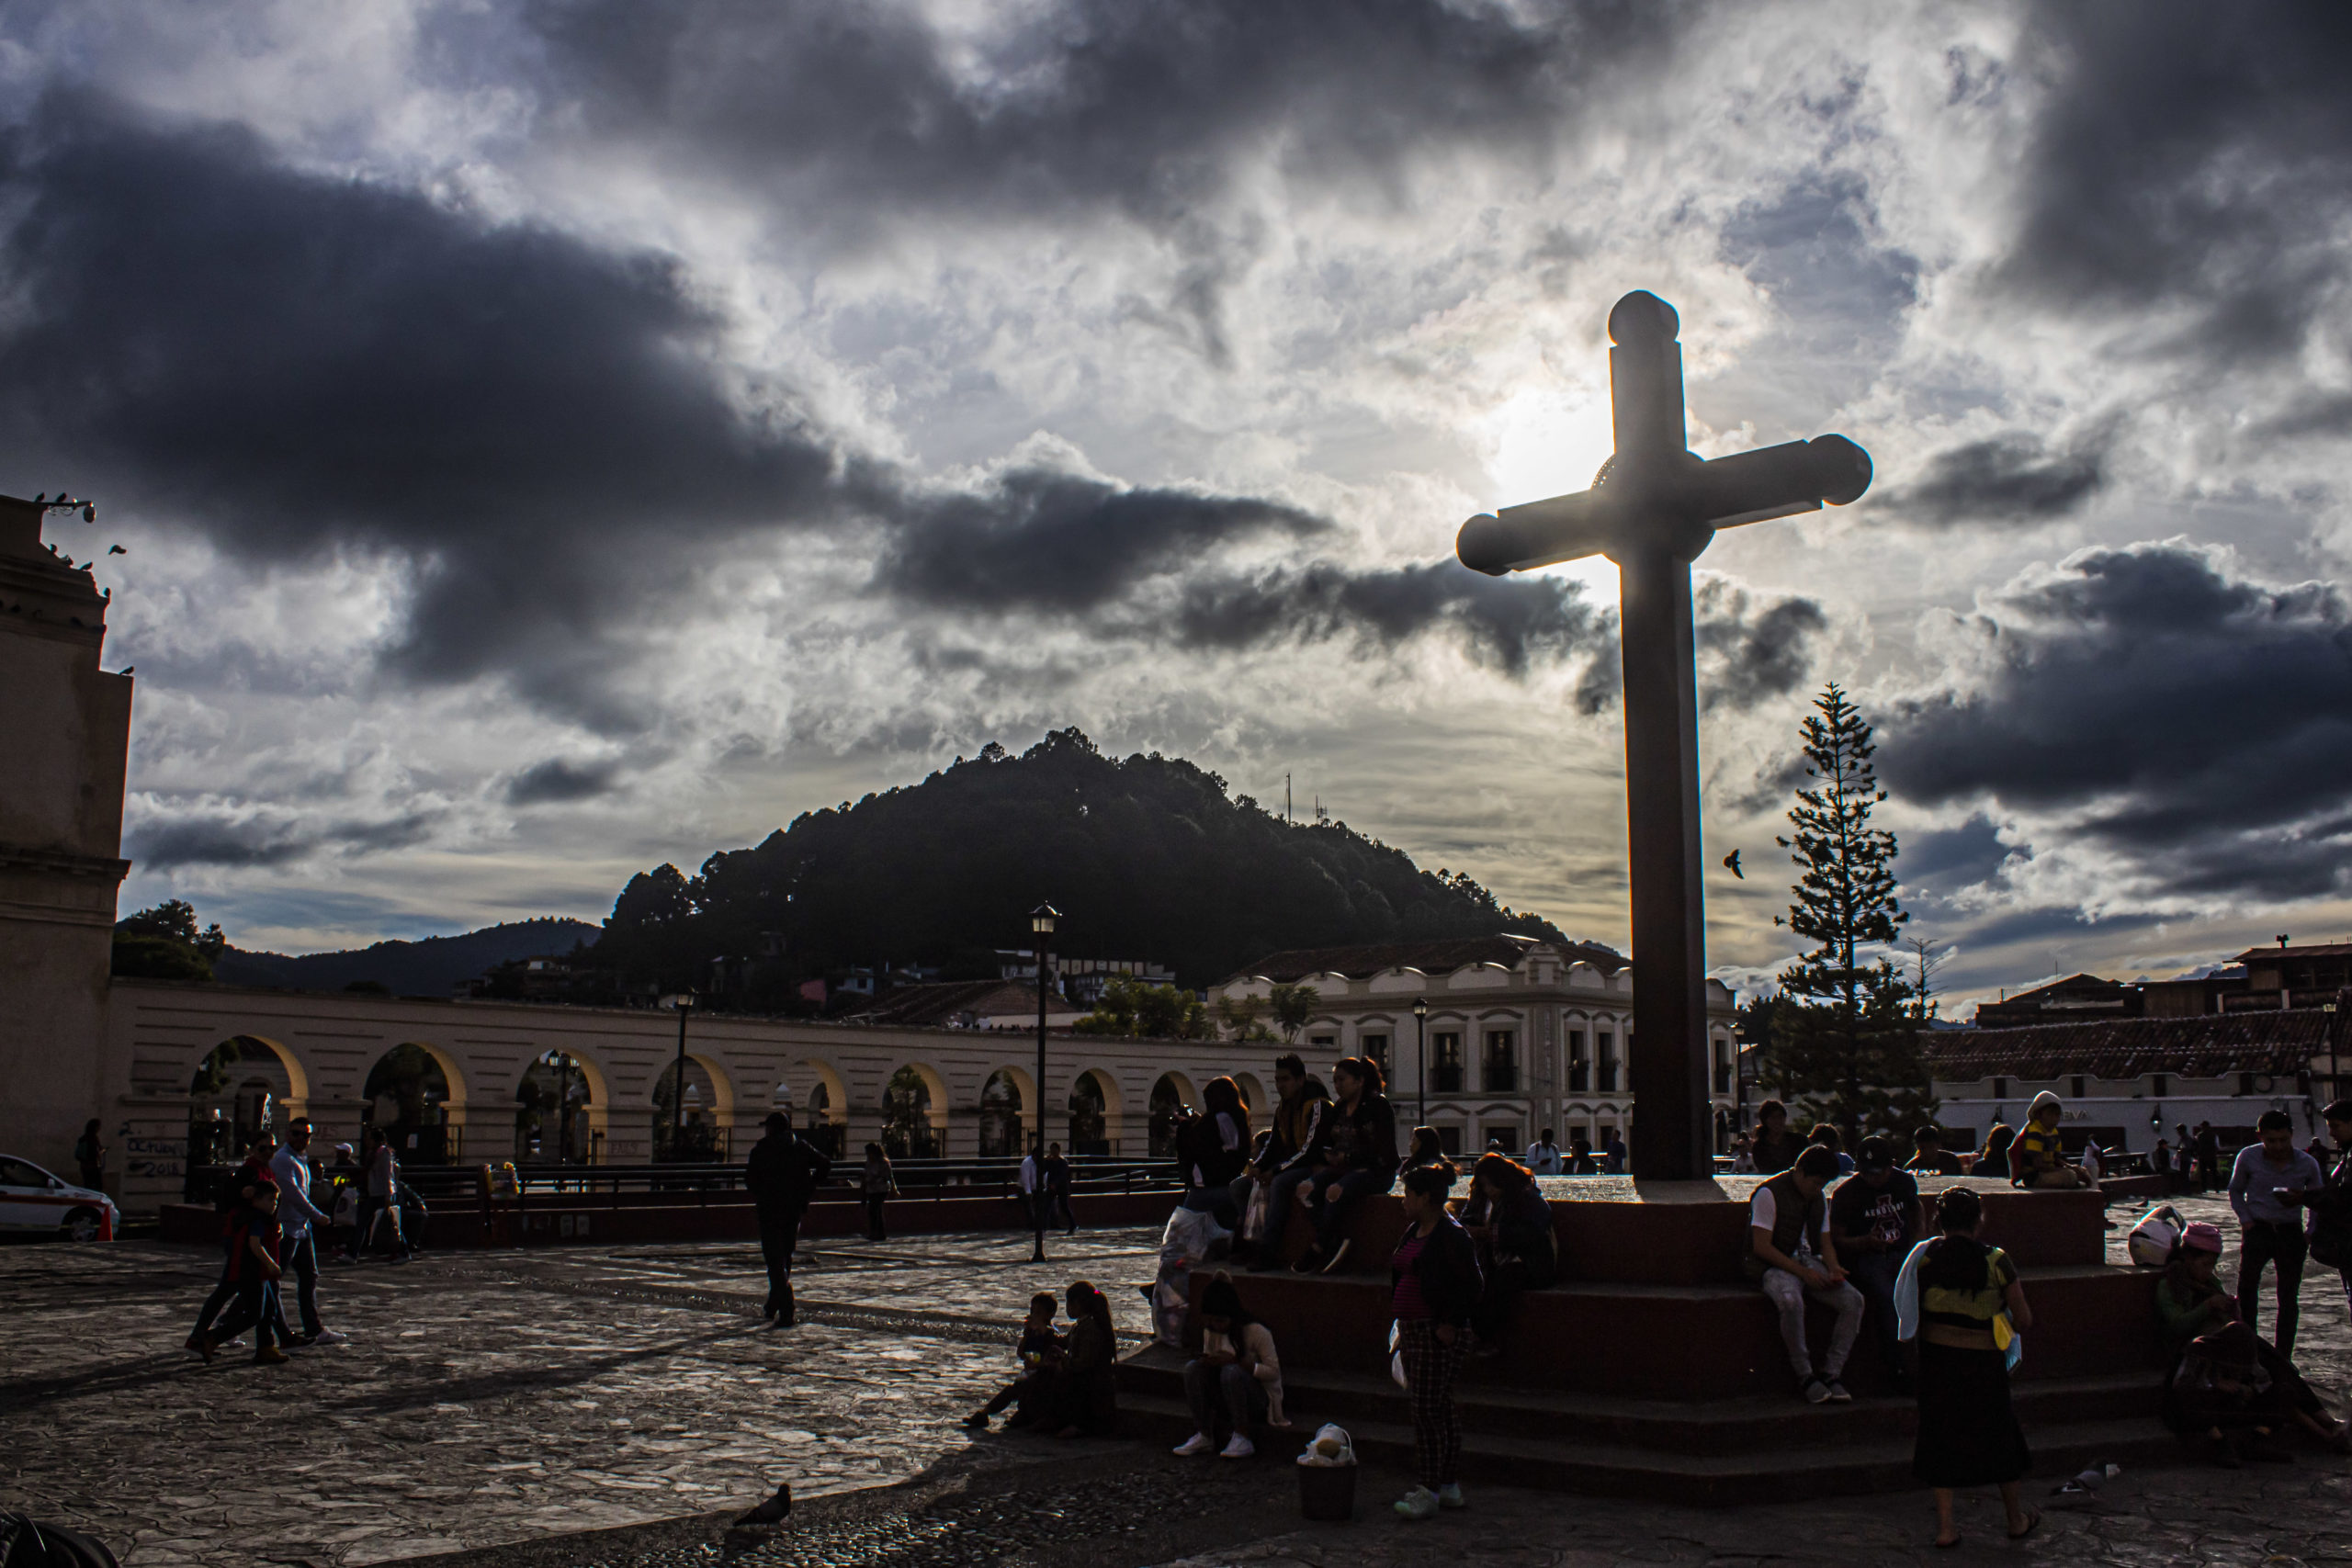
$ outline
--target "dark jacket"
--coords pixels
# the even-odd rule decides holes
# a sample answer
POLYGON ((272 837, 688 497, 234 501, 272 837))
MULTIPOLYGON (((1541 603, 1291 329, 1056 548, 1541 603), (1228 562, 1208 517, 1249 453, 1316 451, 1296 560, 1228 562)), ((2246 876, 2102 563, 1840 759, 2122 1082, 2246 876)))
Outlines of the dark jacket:
POLYGON ((762 1214, 794 1217, 806 1211, 816 1190, 830 1176, 831 1161, 795 1133, 768 1133, 754 1145, 746 1161, 746 1185, 762 1214))
POLYGON ((1326 1137, 1325 1167, 1393 1174, 1399 1166, 1394 1110, 1385 1096, 1369 1092, 1362 1096, 1352 1114, 1343 1111, 1336 1101, 1325 1120, 1329 1129, 1326 1137))
POLYGON ((1309 1076, 1297 1101, 1277 1109, 1273 1122, 1274 1140, 1265 1162, 1278 1171, 1292 1168, 1311 1171, 1322 1168, 1334 1104, 1322 1082, 1309 1076))
MULTIPOLYGON (((1432 1229, 1412 1266, 1423 1300, 1435 1321, 1459 1326, 1467 1324, 1483 1292, 1484 1283, 1472 1238, 1457 1220, 1448 1213, 1432 1229)), ((1391 1291, 1401 1281, 1405 1269, 1395 1262, 1392 1254, 1391 1291)), ((1400 1251, 1414 1235, 1409 1225, 1396 1246, 1400 1251)))

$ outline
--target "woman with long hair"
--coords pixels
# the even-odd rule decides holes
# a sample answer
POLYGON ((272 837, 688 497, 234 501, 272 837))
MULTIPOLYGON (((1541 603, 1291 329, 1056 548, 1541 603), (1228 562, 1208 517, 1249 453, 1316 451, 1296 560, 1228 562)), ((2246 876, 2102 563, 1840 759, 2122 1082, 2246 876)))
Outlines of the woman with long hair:
POLYGON ((2023 1505, 2018 1484, 2031 1464, 2030 1451, 2012 1406, 2007 1353, 2011 1337, 2032 1327, 2032 1314, 2016 1267, 2003 1250, 1978 1240, 1983 1203, 1974 1190, 1956 1186, 1940 1194, 1936 1237, 1920 1243, 1905 1264, 1914 1287, 1899 1302, 1918 1341, 1918 1424, 1914 1460, 1914 1477, 1932 1488, 1938 1520, 1937 1547, 1956 1547, 1961 1540, 1952 1514, 1956 1488, 1989 1484, 1998 1487, 2012 1540, 2032 1533, 2041 1517, 2023 1505))
POLYGON ((1205 1213, 1232 1203, 1232 1190, 1250 1158, 1250 1131, 1249 1111, 1236 1080, 1227 1075, 1210 1080, 1203 1089, 1204 1113, 1187 1125, 1181 1135, 1186 1190, 1182 1204, 1187 1209, 1205 1213))
POLYGON ((1271 1330, 1246 1307, 1229 1275, 1219 1271, 1204 1290, 1200 1317, 1203 1329, 1202 1354, 1186 1364, 1184 1378, 1187 1398, 1196 1424, 1195 1434, 1173 1451, 1182 1457, 1217 1451, 1224 1459, 1245 1459, 1255 1453, 1249 1428, 1261 1417, 1280 1427, 1288 1426, 1281 1412, 1281 1369, 1271 1330), (1229 1434, 1219 1450, 1218 1431, 1229 1434))
POLYGON ((1091 1281, 1073 1280, 1066 1293, 1067 1312, 1072 1323, 1057 1381, 1058 1438, 1073 1438, 1087 1432, 1103 1434, 1112 1431, 1118 1422, 1114 1374, 1116 1348, 1115 1332, 1108 1300, 1091 1281))
POLYGON ((1415 1127, 1411 1132, 1408 1151, 1402 1167, 1407 1170, 1442 1163, 1451 1163, 1443 1149, 1440 1135, 1435 1128, 1424 1125, 1415 1127))
POLYGON ((1332 1082, 1340 1101, 1329 1116, 1324 1164, 1309 1184, 1317 1228, 1316 1245, 1293 1267, 1299 1272, 1335 1273, 1344 1262, 1351 1244, 1343 1233, 1346 1218, 1364 1198, 1387 1191, 1396 1184, 1399 1164, 1394 1111, 1385 1094, 1385 1080, 1378 1064, 1367 1058, 1351 1056, 1335 1064, 1332 1082))
POLYGON ((2010 1174, 2010 1154, 2016 1136, 2015 1131, 2004 1123, 1996 1122, 1989 1130, 1984 1143, 1975 1158, 1969 1173, 2001 1179, 2007 1179, 2010 1174))
POLYGON ((1471 1194, 1462 1219, 1477 1246, 1485 1285, 1473 1321, 1478 1356, 1496 1355, 1518 1298, 1524 1291, 1547 1287, 1558 1279, 1558 1255, 1553 1216, 1532 1170, 1505 1154, 1489 1151, 1473 1165, 1471 1194))

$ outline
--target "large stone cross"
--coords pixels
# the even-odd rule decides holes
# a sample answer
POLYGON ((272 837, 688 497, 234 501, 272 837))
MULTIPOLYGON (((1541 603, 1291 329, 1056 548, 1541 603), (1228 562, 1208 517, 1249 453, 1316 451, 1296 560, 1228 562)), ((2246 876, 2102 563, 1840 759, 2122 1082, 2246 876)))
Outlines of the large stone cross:
POLYGON ((1849 503, 1865 492, 1873 470, 1865 451, 1834 434, 1704 461, 1687 449, 1677 311, 1645 290, 1622 298, 1608 318, 1615 450, 1590 490, 1472 517, 1459 531, 1456 554, 1464 565, 1494 576, 1600 554, 1619 565, 1631 883, 1634 1037, 1630 1048, 1629 1086, 1635 1101, 1629 1155, 1634 1175, 1657 1179, 1705 1179, 1713 1173, 1690 565, 1719 528, 1849 503))

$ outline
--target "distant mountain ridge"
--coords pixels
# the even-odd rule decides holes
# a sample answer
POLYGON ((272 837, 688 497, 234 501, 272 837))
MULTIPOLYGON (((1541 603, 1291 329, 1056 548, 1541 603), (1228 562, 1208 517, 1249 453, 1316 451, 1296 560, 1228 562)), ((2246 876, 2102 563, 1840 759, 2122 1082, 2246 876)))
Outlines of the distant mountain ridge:
POLYGON ((365 948, 296 955, 228 948, 213 962, 214 978, 222 984, 311 990, 342 990, 355 982, 375 981, 397 995, 447 997, 457 984, 478 976, 498 964, 537 955, 569 953, 576 944, 594 942, 601 933, 599 926, 567 918, 548 917, 503 923, 455 935, 413 941, 386 940, 365 948))

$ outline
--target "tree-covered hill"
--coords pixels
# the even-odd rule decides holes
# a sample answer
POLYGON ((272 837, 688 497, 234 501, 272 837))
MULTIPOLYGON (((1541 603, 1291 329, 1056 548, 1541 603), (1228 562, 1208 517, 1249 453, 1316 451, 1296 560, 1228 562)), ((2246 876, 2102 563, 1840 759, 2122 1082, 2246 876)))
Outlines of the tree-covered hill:
POLYGON ((1509 910, 1467 875, 1421 870, 1405 854, 1335 822, 1290 825, 1192 762, 1153 755, 1110 759, 1076 728, 1053 733, 1018 758, 993 744, 917 784, 804 815, 752 849, 715 853, 691 879, 669 865, 634 876, 619 897, 593 957, 631 989, 694 986, 719 1005, 770 1009, 789 1003, 801 981, 874 963, 939 964, 952 976, 994 973, 994 949, 1028 946, 1031 908, 1050 901, 1062 914, 1056 951, 1085 957, 1159 960, 1197 987, 1278 949, 1512 932, 1566 941, 1547 920, 1509 910))

